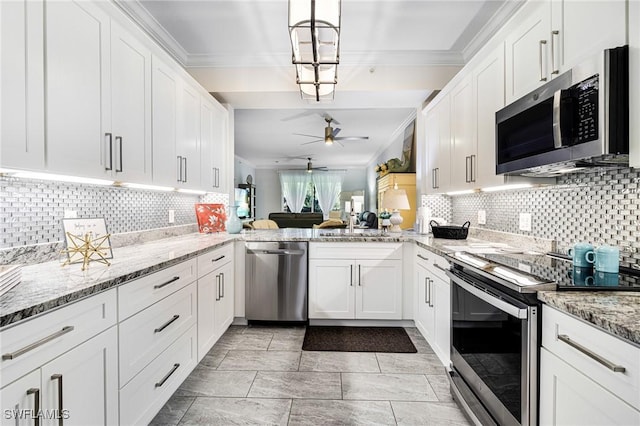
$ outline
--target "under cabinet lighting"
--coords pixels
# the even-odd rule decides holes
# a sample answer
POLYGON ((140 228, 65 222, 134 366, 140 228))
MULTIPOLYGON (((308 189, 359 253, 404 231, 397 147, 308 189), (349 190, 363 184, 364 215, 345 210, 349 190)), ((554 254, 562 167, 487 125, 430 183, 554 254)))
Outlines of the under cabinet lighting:
POLYGON ((11 175, 12 177, 28 179, 34 179, 75 183, 98 185, 108 186, 114 184, 114 180, 109 180, 92 178, 75 176, 45 173, 25 171, 7 170, 3 168, 2 172, 11 175))
POLYGON ((446 195, 452 196, 455 195, 463 195, 475 193, 476 191, 472 189, 467 189, 469 190, 464 190, 447 192, 446 195))
POLYGON ((122 183, 121 186, 133 189, 139 189, 148 190, 163 191, 167 192, 176 190, 172 187, 159 186, 146 184, 128 183, 122 183))
POLYGON ((207 191, 188 189, 181 189, 183 188, 179 189, 178 188, 177 192, 189 194, 201 195, 205 195, 207 191))
POLYGON ((491 187, 482 188, 481 191, 484 192, 493 192, 507 190, 520 189, 524 189, 533 187, 533 184, 523 183, 521 184, 510 184, 491 187))

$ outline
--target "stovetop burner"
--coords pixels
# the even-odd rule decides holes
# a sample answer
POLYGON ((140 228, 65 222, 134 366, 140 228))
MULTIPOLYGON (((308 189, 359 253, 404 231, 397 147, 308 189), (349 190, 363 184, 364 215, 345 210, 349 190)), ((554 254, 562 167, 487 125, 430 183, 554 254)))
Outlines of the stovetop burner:
POLYGON ((618 274, 598 272, 591 268, 574 267, 569 256, 557 253, 549 253, 545 255, 490 254, 472 255, 464 253, 468 256, 473 256, 495 264, 504 265, 516 270, 525 275, 533 276, 536 281, 554 281, 557 285, 559 290, 595 290, 640 291, 640 270, 621 267, 618 274))

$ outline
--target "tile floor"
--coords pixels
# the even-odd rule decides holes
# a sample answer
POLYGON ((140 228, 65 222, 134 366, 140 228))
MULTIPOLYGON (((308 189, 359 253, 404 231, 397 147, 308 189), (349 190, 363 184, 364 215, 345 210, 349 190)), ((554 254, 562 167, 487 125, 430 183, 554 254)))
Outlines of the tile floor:
POLYGON ((304 327, 253 327, 231 326, 152 421, 152 425, 362 425, 470 425, 451 397, 447 377, 437 357, 416 328, 406 328, 419 353, 413 354, 323 352, 301 351, 304 335, 304 327))

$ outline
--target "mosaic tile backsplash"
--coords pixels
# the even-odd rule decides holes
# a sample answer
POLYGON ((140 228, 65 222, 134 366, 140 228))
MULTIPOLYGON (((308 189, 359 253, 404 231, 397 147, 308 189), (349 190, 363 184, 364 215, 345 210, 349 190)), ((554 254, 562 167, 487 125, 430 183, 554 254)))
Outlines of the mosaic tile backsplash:
MULTIPOLYGON (((584 173, 569 174, 558 179, 558 184, 553 186, 489 193, 478 193, 446 197, 450 199, 451 223, 461 224, 469 220, 472 226, 506 232, 527 235, 556 240, 558 250, 564 252, 576 242, 586 241, 596 245, 604 244, 615 245, 621 249, 622 266, 633 266, 640 263, 640 197, 638 191, 640 180, 640 171, 625 168, 623 169, 598 169, 584 173), (519 231, 519 216, 521 212, 532 214, 532 232, 519 231), (477 211, 481 209, 486 210, 486 225, 477 225, 477 211)), ((429 197, 423 197, 423 201, 429 203, 429 197)))
POLYGON ((216 202, 228 204, 228 194, 209 194, 202 196, 173 192, 165 192, 106 186, 99 186, 6 177, 0 177, 0 249, 46 243, 54 243, 62 240, 61 220, 67 210, 76 211, 78 217, 104 217, 110 233, 115 234, 192 224, 196 223, 194 204, 200 202, 216 202), (168 224, 168 209, 175 210, 175 223, 168 224))

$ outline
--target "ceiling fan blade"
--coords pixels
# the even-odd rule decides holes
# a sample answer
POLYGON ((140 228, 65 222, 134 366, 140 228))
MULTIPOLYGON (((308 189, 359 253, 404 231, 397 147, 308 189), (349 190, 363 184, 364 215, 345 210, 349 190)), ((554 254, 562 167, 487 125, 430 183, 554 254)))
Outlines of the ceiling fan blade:
POLYGON ((313 135, 305 134, 293 133, 293 135, 309 137, 317 138, 321 138, 323 136, 313 135))
POLYGON ((342 124, 329 114, 325 112, 321 114, 325 120, 329 120, 333 123, 337 125, 338 125, 342 124))
POLYGON ((311 110, 307 110, 300 113, 287 117, 281 119, 281 121, 289 121, 293 120, 307 116, 316 114, 320 114, 316 111, 311 110))
POLYGON ((335 138, 335 137, 341 130, 341 128, 335 128, 332 133, 333 137, 335 138))
POLYGON ((339 137, 333 139, 335 140, 367 140, 370 138, 367 136, 361 136, 359 137, 339 137))
POLYGON ((324 142, 324 139, 319 139, 317 140, 304 143, 300 144, 303 145, 311 144, 313 143, 324 142))

